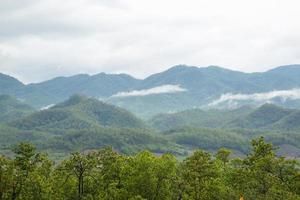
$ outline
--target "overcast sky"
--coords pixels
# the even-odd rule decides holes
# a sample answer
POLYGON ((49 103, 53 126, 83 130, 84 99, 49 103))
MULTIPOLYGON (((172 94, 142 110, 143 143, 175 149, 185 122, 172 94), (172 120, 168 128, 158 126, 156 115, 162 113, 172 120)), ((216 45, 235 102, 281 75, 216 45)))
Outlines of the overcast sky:
POLYGON ((212 65, 217 65, 232 69, 250 72, 255 71, 263 71, 280 65, 300 63, 300 0, 295 0, 0 0, 0 72, 12 75, 25 82, 37 82, 61 75, 67 76, 79 73, 95 74, 100 72, 115 73, 125 72, 137 77, 141 78, 153 73, 161 71, 178 64, 184 64, 202 67, 212 65))

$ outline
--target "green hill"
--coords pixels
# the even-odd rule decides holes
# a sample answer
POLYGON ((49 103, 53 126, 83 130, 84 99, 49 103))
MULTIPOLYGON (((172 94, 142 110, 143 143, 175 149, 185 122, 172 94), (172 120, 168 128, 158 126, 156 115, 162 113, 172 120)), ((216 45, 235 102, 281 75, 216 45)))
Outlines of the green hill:
POLYGON ((293 112, 287 116, 284 117, 278 121, 274 124, 272 126, 273 129, 278 130, 295 131, 300 131, 300 111, 295 111, 293 112))
POLYGON ((46 110, 42 110, 31 114, 23 118, 0 126, 0 151, 5 153, 5 149, 10 148, 17 143, 21 141, 29 141, 37 145, 40 150, 49 152, 52 156, 57 157, 65 156, 67 152, 78 151, 87 151, 107 146, 111 146, 118 151, 129 154, 145 149, 158 153, 167 152, 173 152, 180 155, 182 149, 174 143, 170 142, 165 138, 156 134, 150 129, 139 119, 129 112, 121 108, 101 102, 96 99, 78 95, 74 95, 66 101, 56 105, 46 110))
POLYGON ((275 105, 269 104, 264 104, 246 116, 241 118, 238 118, 230 122, 227 126, 228 127, 234 127, 251 129, 264 128, 271 128, 273 123, 274 124, 281 119, 289 115, 294 111, 290 109, 286 109, 275 105))
POLYGON ((125 110, 99 101, 95 99, 82 96, 78 95, 75 95, 66 101, 50 108, 50 109, 40 111, 32 114, 24 118, 10 123, 9 125, 23 130, 53 130, 76 129, 81 129, 103 127, 143 128, 145 128, 144 123, 132 114, 125 110))
POLYGON ((204 127, 208 128, 245 129, 279 130, 282 131, 296 131, 300 130, 300 111, 295 109, 289 109, 281 107, 271 104, 265 104, 257 108, 254 108, 247 106, 232 110, 220 110, 216 109, 208 110, 195 109, 187 110, 175 113, 157 115, 148 121, 149 125, 158 130, 163 131, 185 127, 185 126, 202 128, 204 127))
POLYGON ((187 126, 196 127, 219 128, 224 126, 231 121, 238 118, 245 116, 250 113, 253 109, 250 107, 245 106, 234 110, 218 110, 212 109, 210 110, 192 109, 170 114, 160 114, 155 116, 147 122, 155 129, 163 131, 187 126))

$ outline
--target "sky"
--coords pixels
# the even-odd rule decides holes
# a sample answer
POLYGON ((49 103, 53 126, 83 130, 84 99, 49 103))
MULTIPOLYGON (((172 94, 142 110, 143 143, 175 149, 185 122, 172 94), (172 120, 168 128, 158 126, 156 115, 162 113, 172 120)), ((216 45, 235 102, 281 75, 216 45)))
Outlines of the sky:
POLYGON ((178 64, 184 64, 202 67, 216 65, 245 72, 264 71, 282 65, 300 63, 300 23, 299 0, 173 0, 45 0, 0 0, 0 72, 12 75, 25 83, 38 82, 58 76, 68 76, 80 73, 96 74, 101 72, 112 73, 127 73, 139 78, 143 78, 153 73, 157 73, 178 64))

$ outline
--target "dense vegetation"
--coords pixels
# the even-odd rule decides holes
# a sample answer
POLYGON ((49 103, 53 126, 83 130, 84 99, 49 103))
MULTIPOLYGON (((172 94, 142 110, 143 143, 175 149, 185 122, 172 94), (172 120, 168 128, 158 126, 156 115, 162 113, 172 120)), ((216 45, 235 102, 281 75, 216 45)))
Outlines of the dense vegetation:
POLYGON ((296 109, 288 109, 270 104, 266 104, 257 108, 249 107, 243 107, 233 110, 210 110, 192 109, 176 113, 158 115, 149 120, 148 124, 159 131, 162 131, 163 135, 171 141, 183 146, 188 151, 199 147, 207 150, 214 151, 219 148, 224 146, 231 149, 234 149, 236 154, 246 154, 249 148, 248 142, 253 138, 263 135, 269 141, 281 147, 280 154, 287 156, 300 157, 300 137, 299 133, 300 129, 299 125, 300 120, 299 115, 300 111, 296 109))
POLYGON ((121 152, 127 154, 133 154, 139 151, 146 149, 152 152, 161 153, 168 152, 172 152, 177 155, 186 153, 181 147, 161 136, 153 134, 151 131, 143 129, 117 128, 100 128, 76 130, 72 129, 66 130, 52 130, 52 132, 32 131, 23 131, 5 126, 0 126, 0 153, 5 154, 9 154, 8 149, 20 142, 25 141, 35 144, 40 151, 47 152, 55 159, 60 159, 67 156, 67 154, 73 151, 87 151, 102 148, 108 145, 121 152))
POLYGON ((223 128, 237 119, 241 119, 255 110, 251 107, 244 106, 236 109, 230 110, 224 110, 212 109, 208 110, 196 109, 191 109, 178 112, 174 113, 165 113, 157 115, 147 121, 151 126, 160 131, 164 131, 172 129, 181 128, 186 126, 195 127, 202 128, 200 127, 213 128, 223 128))
POLYGON ((244 159, 231 159, 229 150, 222 148, 213 155, 202 150, 196 150, 182 162, 178 162, 172 154, 154 155, 146 150, 131 156, 122 155, 116 152, 111 148, 105 148, 98 150, 81 153, 73 153, 66 159, 59 163, 54 163, 45 155, 36 152, 34 146, 28 143, 21 143, 13 149, 14 154, 12 158, 0 156, 0 199, 25 200, 77 200, 89 199, 134 200, 140 200, 144 199, 153 200, 227 200, 239 199, 241 195, 248 200, 291 200, 300 199, 300 170, 297 161, 275 156, 275 148, 270 143, 266 143, 263 138, 251 141, 252 147, 250 152, 244 159))
POLYGON ((185 157, 193 150, 199 148, 214 152, 223 147, 231 149, 236 157, 247 154, 249 150, 249 142, 254 138, 262 135, 269 141, 281 147, 278 155, 300 157, 300 137, 298 133, 299 120, 297 116, 298 110, 283 108, 269 104, 264 105, 258 108, 244 107, 234 110, 206 110, 194 109, 172 114, 162 114, 145 123, 126 110, 117 107, 97 100, 80 95, 75 95, 65 101, 45 110, 35 111, 15 99, 8 96, 2 96, 2 113, 6 116, 15 116, 7 121, 3 119, 0 129, 0 152, 9 155, 8 149, 19 142, 28 141, 36 145, 39 150, 46 152, 54 159, 61 159, 73 151, 88 151, 101 148, 109 145, 120 152, 130 155, 145 149, 155 153, 173 152, 177 157, 185 157), (13 115, 21 110, 25 111, 22 116, 13 115), (252 129, 256 127, 261 129, 252 129))
POLYGON ((115 106, 104 103, 92 98, 88 98, 80 95, 74 95, 66 101, 56 105, 46 110, 39 111, 32 114, 19 120, 12 121, 9 125, 18 128, 22 130, 40 130, 59 129, 63 130, 68 129, 82 129, 102 127, 115 127, 138 128, 144 128, 145 126, 142 121, 129 112, 123 109, 119 108, 115 106))
MULTIPOLYGON (((125 74, 109 74, 101 73, 94 75, 80 74, 69 77, 59 77, 39 83, 25 85, 16 79, 3 74, 0 75, 0 94, 9 94, 23 100, 33 107, 38 109, 45 106, 58 103, 67 99, 72 95, 78 93, 96 98, 98 98, 126 109, 141 117, 149 118, 159 113, 165 113, 190 109, 204 106, 219 98, 223 94, 229 93, 234 94, 249 94, 274 91, 277 90, 288 90, 300 87, 300 83, 299 79, 300 73, 300 65, 292 65, 279 67, 262 73, 245 73, 214 66, 202 68, 183 65, 178 65, 160 73, 154 74, 142 80, 139 80, 125 74), (179 85, 187 90, 186 92, 129 97, 125 98, 110 98, 115 94, 119 92, 126 92, 136 90, 142 90, 169 84, 170 85, 179 85)), ((289 107, 300 108, 300 103, 299 99, 286 99, 276 98, 271 100, 279 104, 289 107)))
POLYGON ((223 128, 230 129, 234 128, 253 129, 271 130, 292 131, 296 131, 300 130, 299 121, 300 117, 300 110, 296 109, 289 109, 278 106, 271 104, 265 104, 257 108, 253 107, 245 106, 235 109, 223 110, 213 109, 209 110, 193 109, 188 110, 170 114, 160 114, 147 121, 149 124, 158 130, 163 131, 176 128, 180 128, 186 126, 198 127, 217 128, 223 128))
MULTIPOLYGON (((149 77, 144 80, 138 80, 124 74, 118 75, 99 74, 94 76, 80 75, 66 78, 62 77, 41 83, 25 85, 11 77, 0 74, 0 95, 0 111, 0 175, 0 200, 13 199, 11 200, 75 199, 150 200, 190 200, 237 199, 242 195, 248 200, 279 200, 300 199, 300 165, 293 158, 300 159, 300 110, 266 104, 259 107, 247 106, 232 110, 212 109, 208 110, 192 109, 225 92, 262 92, 277 89, 289 89, 300 85, 299 78, 300 73, 299 66, 292 66, 271 70, 267 72, 249 74, 227 70, 217 67, 211 67, 200 69, 195 67, 177 66, 166 71, 149 77), (165 84, 182 85, 186 90, 183 94, 163 94, 122 98, 109 97, 118 92, 153 88, 165 84), (179 112, 157 115, 145 122, 125 109, 97 100, 100 96, 104 100, 127 108, 140 116, 147 117, 160 112, 183 110, 179 112), (57 103, 42 110, 35 110, 23 102, 30 103, 35 109, 48 104, 57 103), (74 95, 65 100, 70 95, 79 92, 97 98, 74 95), (275 153, 275 149, 269 142, 280 147, 275 153), (278 157, 283 155, 289 158, 278 157), (264 136, 265 140, 259 137, 264 136)), ((293 106, 300 105, 295 99, 293 106)))
POLYGON ((93 98, 89 98, 79 95, 75 95, 63 102, 45 110, 37 111, 33 113, 29 113, 25 116, 8 122, 3 121, 3 123, 0 127, 0 152, 8 154, 7 149, 16 144, 22 141, 29 141, 37 146, 38 149, 48 153, 55 159, 60 159, 73 151, 87 151, 104 147, 109 145, 120 152, 128 154, 132 154, 144 149, 158 153, 169 152, 173 152, 177 154, 184 154, 183 150, 174 143, 167 141, 164 137, 157 135, 142 121, 126 110, 104 103, 93 98))

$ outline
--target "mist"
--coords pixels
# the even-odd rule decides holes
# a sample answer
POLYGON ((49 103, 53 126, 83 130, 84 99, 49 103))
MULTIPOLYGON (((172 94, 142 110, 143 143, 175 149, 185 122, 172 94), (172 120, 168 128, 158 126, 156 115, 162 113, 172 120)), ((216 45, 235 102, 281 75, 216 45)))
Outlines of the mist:
POLYGON ((287 90, 279 90, 268 92, 263 93, 243 94, 237 94, 227 93, 220 96, 220 98, 208 104, 208 106, 217 106, 223 103, 234 104, 238 102, 239 101, 252 101, 262 103, 267 103, 271 101, 275 98, 280 98, 281 101, 284 102, 288 100, 295 100, 300 99, 300 89, 298 88, 293 88, 295 89, 287 90))
POLYGON ((126 97, 139 96, 143 96, 159 94, 172 93, 184 92, 187 91, 184 87, 183 89, 180 85, 164 85, 156 87, 155 87, 148 89, 139 90, 135 90, 127 92, 120 92, 114 95, 111 96, 113 97, 126 97))

